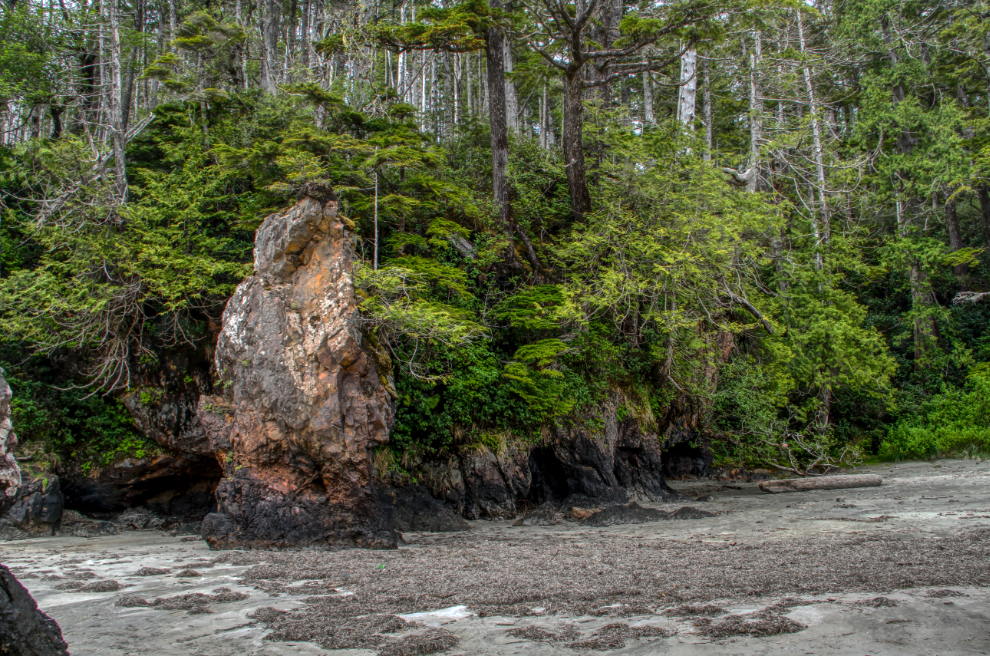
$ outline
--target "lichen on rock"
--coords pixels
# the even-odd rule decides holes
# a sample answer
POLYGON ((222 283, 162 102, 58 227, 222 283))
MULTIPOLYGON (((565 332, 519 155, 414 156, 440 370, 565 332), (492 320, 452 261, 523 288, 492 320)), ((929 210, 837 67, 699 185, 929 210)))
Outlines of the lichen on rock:
POLYGON ((258 230, 255 245, 255 273, 243 281, 227 304, 215 356, 221 391, 217 396, 201 396, 199 418, 225 471, 217 490, 218 510, 203 521, 203 535, 212 548, 281 548, 353 546, 395 548, 399 536, 388 526, 374 487, 372 448, 387 441, 395 414, 388 372, 379 372, 373 354, 364 346, 352 277, 355 241, 337 213, 337 204, 328 188, 311 185, 292 209, 269 216, 258 230))

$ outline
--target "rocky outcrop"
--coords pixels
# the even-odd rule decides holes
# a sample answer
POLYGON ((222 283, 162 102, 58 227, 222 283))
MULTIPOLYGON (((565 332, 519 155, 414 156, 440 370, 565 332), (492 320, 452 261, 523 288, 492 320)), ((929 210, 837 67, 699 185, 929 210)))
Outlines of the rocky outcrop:
POLYGON ((655 433, 643 431, 639 422, 631 418, 620 420, 614 408, 603 409, 604 429, 593 430, 578 424, 560 425, 538 446, 527 449, 513 445, 498 453, 484 450, 467 453, 448 461, 422 463, 417 470, 417 477, 422 479, 432 494, 459 514, 469 519, 505 519, 515 517, 521 509, 551 502, 559 508, 599 508, 634 500, 667 501, 683 500, 664 480, 659 437, 655 433))
POLYGON ((37 608, 36 602, 5 566, 0 565, 0 654, 9 654, 13 656, 68 656, 67 647, 57 623, 37 608))
POLYGON ((0 521, 0 539, 10 539, 14 537, 24 537, 54 535, 61 524, 64 507, 64 497, 61 490, 60 479, 55 475, 25 481, 19 490, 10 509, 0 521))
POLYGON ((12 392, 2 375, 0 370, 0 517, 4 514, 13 503, 15 498, 22 483, 21 473, 14 455, 17 443, 11 420, 11 408, 12 392))
POLYGON ((327 188, 311 186, 292 209, 268 217, 256 233, 254 274, 243 281, 227 304, 215 356, 221 395, 199 399, 199 419, 225 473, 217 489, 218 510, 203 521, 203 535, 212 548, 274 548, 356 546, 381 548, 396 547, 398 534, 388 526, 374 486, 372 447, 387 442, 394 415, 394 393, 390 378, 362 337, 352 279, 355 239, 337 214, 337 203, 327 188))

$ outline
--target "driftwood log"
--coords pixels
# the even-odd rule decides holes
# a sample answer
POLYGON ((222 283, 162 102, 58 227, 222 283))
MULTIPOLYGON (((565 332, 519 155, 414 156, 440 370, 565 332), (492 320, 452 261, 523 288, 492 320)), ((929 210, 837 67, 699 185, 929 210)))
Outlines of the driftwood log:
POLYGON ((859 475, 840 475, 798 479, 770 480, 760 482, 759 487, 763 492, 777 493, 802 491, 839 489, 880 486, 882 482, 881 476, 870 474, 863 474, 859 475))

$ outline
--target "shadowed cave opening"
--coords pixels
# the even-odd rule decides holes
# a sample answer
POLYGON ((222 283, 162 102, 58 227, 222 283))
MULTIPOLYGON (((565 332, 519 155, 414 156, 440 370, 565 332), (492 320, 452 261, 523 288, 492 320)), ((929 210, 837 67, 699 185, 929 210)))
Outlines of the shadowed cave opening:
POLYGON ((684 440, 668 446, 661 452, 662 474, 667 479, 679 479, 685 476, 699 477, 711 475, 712 459, 711 451, 703 445, 695 445, 689 440, 684 440))
POLYGON ((531 484, 526 500, 534 504, 539 505, 547 501, 558 503, 563 502, 571 492, 568 482, 567 471, 554 452, 554 448, 547 446, 540 446, 533 449, 529 455, 529 465, 531 473, 531 484))
POLYGON ((162 517, 177 517, 187 521, 198 521, 217 509, 216 490, 224 472, 214 457, 205 456, 183 462, 181 466, 168 468, 166 472, 140 471, 131 476, 119 465, 110 472, 97 478, 85 477, 67 477, 63 482, 62 488, 65 495, 65 508, 99 519, 105 519, 131 508, 142 508, 162 517))

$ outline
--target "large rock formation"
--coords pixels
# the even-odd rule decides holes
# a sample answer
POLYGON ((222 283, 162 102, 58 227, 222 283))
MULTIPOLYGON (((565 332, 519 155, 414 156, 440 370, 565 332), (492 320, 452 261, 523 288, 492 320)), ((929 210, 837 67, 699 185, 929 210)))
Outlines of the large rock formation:
POLYGON ((5 566, 0 565, 0 654, 15 656, 68 656, 67 647, 57 623, 37 608, 36 602, 5 566))
POLYGON ((11 410, 12 391, 0 372, 0 517, 4 514, 14 502, 16 496, 22 483, 21 474, 13 452, 17 445, 17 439, 12 427, 11 410))
POLYGON ((337 203, 328 189, 313 185, 290 210, 269 216, 258 230, 254 249, 255 273, 242 282, 226 306, 215 358, 222 394, 214 397, 201 396, 199 418, 225 471, 217 490, 218 510, 203 521, 203 535, 212 548, 273 548, 353 546, 395 548, 398 536, 388 525, 374 487, 372 448, 387 441, 394 415, 394 391, 387 372, 378 368, 375 353, 363 343, 352 279, 355 239, 337 215, 337 203))

